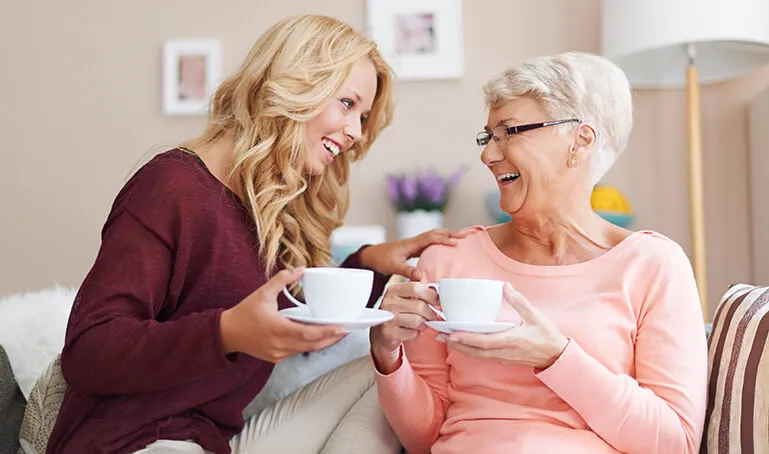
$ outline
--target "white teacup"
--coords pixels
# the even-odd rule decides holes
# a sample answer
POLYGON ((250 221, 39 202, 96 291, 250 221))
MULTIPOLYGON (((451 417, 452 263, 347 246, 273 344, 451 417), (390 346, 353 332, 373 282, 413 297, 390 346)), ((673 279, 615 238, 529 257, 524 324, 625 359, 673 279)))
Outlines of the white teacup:
POLYGON ((486 323, 495 322, 503 302, 503 289, 505 282, 493 280, 462 278, 447 278, 428 285, 437 291, 446 320, 450 322, 463 322, 486 323))
POLYGON ((283 292, 289 300, 298 306, 306 306, 315 318, 345 321, 355 320, 359 319, 371 295, 374 273, 369 270, 329 267, 306 268, 300 282, 306 303, 299 301, 284 287, 283 292))

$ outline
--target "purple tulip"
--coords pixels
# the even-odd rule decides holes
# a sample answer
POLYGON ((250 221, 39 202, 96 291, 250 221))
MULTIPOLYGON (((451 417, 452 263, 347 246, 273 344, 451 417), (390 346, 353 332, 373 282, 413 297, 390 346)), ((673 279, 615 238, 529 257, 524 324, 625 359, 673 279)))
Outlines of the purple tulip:
POLYGON ((428 200, 428 202, 435 206, 440 207, 445 204, 447 195, 446 189, 444 185, 440 184, 430 188, 429 190, 424 193, 424 197, 428 200))
POLYGON ((421 176, 420 181, 423 187, 430 189, 439 185, 443 185, 443 179, 433 171, 431 169, 421 176))
POLYGON ((467 166, 461 166, 453 172, 448 179, 441 177, 432 168, 422 173, 418 172, 411 176, 400 176, 388 175, 387 180, 387 191, 390 198, 398 210, 410 211, 415 209, 436 210, 443 210, 448 200, 449 194, 452 188, 457 185, 466 172, 467 166))
POLYGON ((398 206, 402 205, 401 204, 399 187, 400 183, 400 179, 398 177, 390 175, 387 182, 387 191, 390 198, 392 202, 398 206))
POLYGON ((417 198, 418 194, 418 180, 415 178, 406 176, 401 179, 400 184, 400 193, 402 197, 402 203, 412 203, 417 198))
POLYGON ((431 171, 427 171, 419 180, 420 196, 432 205, 440 207, 444 204, 446 193, 446 184, 438 175, 431 171))

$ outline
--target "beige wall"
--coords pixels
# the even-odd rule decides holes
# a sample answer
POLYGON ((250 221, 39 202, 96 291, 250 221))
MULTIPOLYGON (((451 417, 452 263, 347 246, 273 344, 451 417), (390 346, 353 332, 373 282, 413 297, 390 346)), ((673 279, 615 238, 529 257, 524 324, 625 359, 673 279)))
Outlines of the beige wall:
MULTIPOLYGON (((231 0, 217 4, 200 0, 108 2, 92 0, 50 1, 17 2, 0 17, 0 85, 3 89, 0 101, 0 293, 41 288, 56 283, 76 286, 90 267, 99 244, 99 232, 112 200, 134 165, 169 144, 197 134, 203 123, 201 118, 164 117, 160 113, 160 61, 162 40, 173 38, 221 38, 225 71, 232 70, 264 28, 285 15, 306 12, 330 14, 363 29, 364 0, 260 1, 231 0)), ((472 137, 484 122, 480 86, 492 74, 527 57, 570 50, 599 51, 600 0, 546 0, 535 2, 500 0, 464 1, 465 76, 459 81, 403 83, 395 123, 377 143, 369 157, 354 169, 352 207, 347 219, 349 224, 382 223, 392 230, 394 215, 385 198, 384 174, 391 171, 431 165, 447 173, 457 165, 468 162, 474 165, 455 195, 446 218, 452 227, 489 222, 482 201, 483 194, 495 185, 479 162, 472 137)), ((736 81, 703 89, 705 165, 711 301, 731 282, 751 280, 748 210, 746 103, 765 86, 769 70, 736 81)), ((688 247, 688 222, 683 97, 680 91, 636 93, 637 124, 628 151, 606 179, 627 193, 638 215, 634 227, 659 230, 688 247)))
POLYGON ((753 277, 756 282, 769 283, 769 235, 769 210, 766 210, 769 200, 769 154, 769 103, 769 87, 750 102, 748 122, 749 129, 748 148, 750 192, 751 227, 752 257, 753 277))

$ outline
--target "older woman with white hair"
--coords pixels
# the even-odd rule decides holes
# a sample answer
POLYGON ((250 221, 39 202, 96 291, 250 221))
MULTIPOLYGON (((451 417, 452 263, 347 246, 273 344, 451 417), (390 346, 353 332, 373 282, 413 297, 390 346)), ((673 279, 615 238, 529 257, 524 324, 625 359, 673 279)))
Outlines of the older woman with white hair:
POLYGON ((390 287, 381 306, 397 315, 391 322, 371 330, 372 356, 377 369, 380 405, 410 454, 427 453, 697 453, 706 407, 706 345, 697 291, 690 263, 678 243, 652 231, 631 232, 605 221, 590 208, 591 190, 624 150, 632 125, 632 101, 628 81, 620 69, 604 58, 586 53, 568 53, 530 60, 495 77, 484 87, 489 120, 476 139, 482 150, 481 159, 495 177, 501 193, 501 207, 513 217, 509 223, 471 229, 456 247, 433 246, 423 253, 418 267, 426 279, 390 287), (437 318, 427 305, 440 305, 439 296, 425 283, 456 277, 506 281, 503 306, 496 321, 517 322, 514 327, 495 333, 458 332, 440 334, 424 324, 437 318))

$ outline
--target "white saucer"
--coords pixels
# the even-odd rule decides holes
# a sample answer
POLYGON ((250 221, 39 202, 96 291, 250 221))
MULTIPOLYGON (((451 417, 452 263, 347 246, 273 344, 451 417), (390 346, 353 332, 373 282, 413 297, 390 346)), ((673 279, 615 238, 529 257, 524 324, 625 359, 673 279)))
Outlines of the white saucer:
POLYGON ((384 323, 392 319, 394 315, 387 311, 376 309, 366 308, 358 320, 345 320, 326 318, 315 318, 307 307, 294 307, 284 309, 279 312, 288 318, 295 321, 308 324, 323 325, 338 325, 347 330, 363 329, 384 323))
POLYGON ((506 330, 516 326, 516 323, 500 322, 481 323, 477 322, 459 322, 437 321, 429 321, 424 323, 429 327, 444 334, 449 334, 454 331, 461 331, 479 333, 494 333, 506 330))

